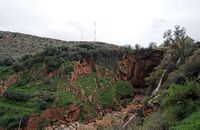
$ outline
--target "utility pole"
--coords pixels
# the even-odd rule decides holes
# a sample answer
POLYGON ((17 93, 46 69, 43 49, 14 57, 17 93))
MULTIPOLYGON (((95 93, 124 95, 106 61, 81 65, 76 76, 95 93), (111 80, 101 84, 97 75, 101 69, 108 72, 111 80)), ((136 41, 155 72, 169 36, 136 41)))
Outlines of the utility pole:
POLYGON ((81 30, 81 41, 83 41, 83 30, 81 30))
POLYGON ((96 40, 96 22, 94 22, 94 43, 96 40))

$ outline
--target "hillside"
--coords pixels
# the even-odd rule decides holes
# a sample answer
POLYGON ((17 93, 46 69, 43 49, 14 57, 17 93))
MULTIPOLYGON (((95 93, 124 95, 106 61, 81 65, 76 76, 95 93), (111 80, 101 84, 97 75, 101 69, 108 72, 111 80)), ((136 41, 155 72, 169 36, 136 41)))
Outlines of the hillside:
MULTIPOLYGON (((22 56, 26 54, 34 54, 42 51, 44 48, 49 47, 54 47, 65 46, 70 47, 75 46, 82 43, 91 44, 95 43, 94 42, 80 41, 66 41, 48 38, 40 37, 26 34, 3 31, 0 31, 0 56, 3 57, 18 57, 22 56)), ((115 45, 101 42, 95 42, 96 45, 102 47, 106 49, 115 49, 119 48, 115 45)))
POLYGON ((200 44, 187 41, 184 51, 184 61, 180 63, 180 58, 176 48, 171 44, 155 48, 142 48, 134 49, 128 46, 120 46, 99 42, 69 42, 17 33, 7 32, 0 32, 0 55, 1 59, 0 66, 0 129, 43 129, 51 130, 56 129, 85 130, 108 129, 121 130, 125 129, 144 130, 178 130, 184 128, 187 130, 198 130, 200 126, 199 114, 200 102, 200 44))

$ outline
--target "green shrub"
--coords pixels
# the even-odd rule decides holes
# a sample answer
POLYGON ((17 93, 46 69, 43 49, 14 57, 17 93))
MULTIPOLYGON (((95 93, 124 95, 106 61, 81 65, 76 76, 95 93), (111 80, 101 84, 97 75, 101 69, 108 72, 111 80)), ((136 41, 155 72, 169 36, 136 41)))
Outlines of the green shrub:
POLYGON ((37 102, 39 109, 43 109, 42 110, 47 108, 51 106, 54 101, 55 101, 56 97, 53 93, 44 92, 38 95, 39 99, 38 97, 37 102))
POLYGON ((15 72, 23 71, 25 68, 21 63, 17 62, 16 61, 13 65, 13 68, 15 72))
POLYGON ((65 74, 69 75, 69 73, 70 75, 72 71, 73 73, 73 66, 68 66, 64 68, 65 74))
POLYGON ((16 61, 12 58, 7 58, 5 59, 4 60, 4 65, 6 66, 10 66, 16 61))
POLYGON ((0 66, 3 66, 4 64, 4 63, 2 59, 0 59, 0 66))
POLYGON ((38 85, 39 89, 46 90, 52 92, 58 91, 57 90, 57 82, 52 79, 46 78, 45 77, 43 84, 42 82, 39 86, 38 85))
POLYGON ((47 63, 47 70, 48 72, 52 72, 56 69, 61 65, 61 61, 59 59, 52 57, 45 57, 45 61, 44 59, 45 63, 46 65, 47 63))
POLYGON ((121 99, 126 97, 131 96, 133 88, 130 82, 121 80, 120 80, 118 81, 117 81, 114 87, 115 87, 116 91, 116 95, 118 99, 121 99))
POLYGON ((10 89, 8 89, 3 93, 3 97, 7 99, 9 99, 15 101, 26 101, 32 97, 33 96, 22 92, 18 92, 10 89))
POLYGON ((134 130, 168 130, 168 129, 171 124, 172 123, 170 119, 169 119, 162 115, 164 114, 159 110, 159 111, 154 112, 147 116, 147 117, 141 119, 143 119, 142 124, 140 120, 134 120, 134 121, 130 123, 130 128, 134 128, 134 130))
POLYGON ((197 112, 196 112, 192 114, 188 117, 182 121, 178 123, 171 127, 170 128, 169 130, 200 130, 200 111, 199 111, 197 112))
POLYGON ((166 96, 165 96, 162 104, 166 110, 167 112, 167 116, 178 120, 182 120, 183 119, 200 108, 200 87, 198 83, 196 81, 192 80, 188 80, 185 84, 182 85, 178 84, 171 85, 168 91, 166 96))
POLYGON ((58 98, 57 104, 58 104, 62 106, 66 106, 73 103, 77 101, 77 99, 73 94, 72 92, 58 91, 57 91, 56 95, 58 98))
POLYGON ((29 83, 32 79, 31 75, 27 74, 23 74, 25 75, 22 75, 20 79, 16 81, 15 85, 17 86, 21 86, 19 87, 24 86, 29 83))
POLYGON ((99 97, 100 103, 103 108, 110 108, 114 107, 114 106, 117 102, 116 98, 116 94, 115 89, 111 88, 105 88, 107 89, 99 90, 99 97))
POLYGON ((98 112, 97 112, 94 104, 85 102, 86 103, 82 102, 80 104, 81 109, 79 117, 82 122, 83 120, 83 122, 88 120, 96 118, 98 116, 98 112))

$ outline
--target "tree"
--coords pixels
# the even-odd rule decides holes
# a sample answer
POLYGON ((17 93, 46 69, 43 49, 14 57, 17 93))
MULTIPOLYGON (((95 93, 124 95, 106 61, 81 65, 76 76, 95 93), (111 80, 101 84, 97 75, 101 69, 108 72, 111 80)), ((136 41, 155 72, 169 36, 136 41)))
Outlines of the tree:
POLYGON ((134 44, 136 45, 134 46, 136 50, 140 49, 142 47, 138 44, 134 44))
POLYGON ((178 25, 176 25, 174 30, 172 35, 172 31, 171 29, 165 32, 163 38, 167 39, 165 41, 166 46, 167 45, 173 45, 173 46, 177 52, 180 59, 180 62, 183 63, 185 62, 185 54, 184 54, 186 43, 188 36, 186 34, 186 30, 183 26, 182 28, 178 25))
POLYGON ((157 47, 157 46, 156 42, 150 42, 149 45, 149 49, 153 49, 157 47))

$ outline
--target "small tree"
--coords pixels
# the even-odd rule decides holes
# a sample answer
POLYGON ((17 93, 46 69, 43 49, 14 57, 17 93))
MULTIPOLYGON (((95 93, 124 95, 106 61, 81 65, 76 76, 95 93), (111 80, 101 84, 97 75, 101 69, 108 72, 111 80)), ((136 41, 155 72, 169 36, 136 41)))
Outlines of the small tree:
POLYGON ((150 42, 149 45, 149 49, 153 49, 157 47, 157 46, 156 42, 150 42))
POLYGON ((137 50, 141 48, 142 47, 138 44, 135 44, 134 48, 137 50))
POLYGON ((175 30, 174 30, 172 35, 172 31, 171 29, 165 32, 163 38, 167 39, 165 40, 165 44, 166 44, 170 45, 169 44, 173 45, 173 46, 176 50, 179 56, 181 63, 184 63, 185 61, 185 54, 184 54, 186 43, 188 36, 186 34, 186 30, 183 26, 182 28, 178 25, 175 26, 175 30))

